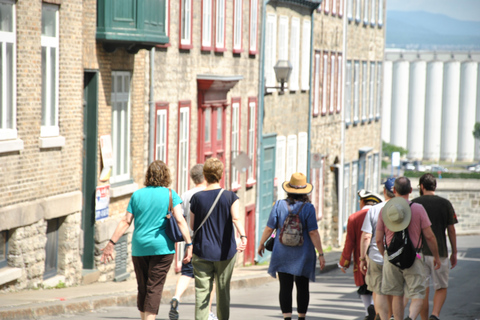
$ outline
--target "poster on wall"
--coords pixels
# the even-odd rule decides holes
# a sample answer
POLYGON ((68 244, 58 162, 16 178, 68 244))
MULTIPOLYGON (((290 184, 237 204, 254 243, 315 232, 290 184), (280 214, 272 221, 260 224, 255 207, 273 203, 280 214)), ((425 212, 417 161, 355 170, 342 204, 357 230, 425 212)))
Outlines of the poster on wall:
POLYGON ((101 186, 97 186, 96 190, 95 199, 95 219, 96 221, 104 219, 108 217, 109 215, 109 201, 110 197, 109 192, 110 185, 103 185, 101 186))

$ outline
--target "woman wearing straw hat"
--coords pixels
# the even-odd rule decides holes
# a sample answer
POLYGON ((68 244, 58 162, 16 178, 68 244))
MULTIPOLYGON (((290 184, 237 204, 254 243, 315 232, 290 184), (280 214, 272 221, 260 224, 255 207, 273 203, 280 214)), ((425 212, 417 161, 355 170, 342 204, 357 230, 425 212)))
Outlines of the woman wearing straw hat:
POLYGON ((293 282, 297 289, 297 311, 299 320, 304 320, 307 312, 309 301, 309 281, 315 281, 316 249, 319 254, 320 269, 324 269, 325 263, 322 246, 317 224, 315 208, 310 202, 308 195, 314 187, 306 181, 306 176, 302 173, 293 173, 289 182, 285 181, 282 186, 287 194, 287 198, 276 202, 273 207, 259 244, 258 255, 263 256, 266 241, 275 229, 278 231, 273 248, 268 273, 275 278, 278 272, 280 287, 280 306, 284 319, 291 320, 292 314, 292 298, 293 282), (299 215, 302 227, 303 244, 296 246, 286 246, 280 240, 280 232, 286 219, 290 212, 299 215))

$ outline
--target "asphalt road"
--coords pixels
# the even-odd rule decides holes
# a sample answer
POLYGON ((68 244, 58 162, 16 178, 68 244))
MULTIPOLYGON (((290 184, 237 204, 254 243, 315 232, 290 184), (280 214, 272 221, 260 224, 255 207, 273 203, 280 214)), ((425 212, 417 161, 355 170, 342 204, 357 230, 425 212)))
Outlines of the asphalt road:
MULTIPOLYGON (((480 235, 476 236, 463 236, 458 238, 458 265, 450 272, 450 286, 448 290, 448 296, 441 315, 441 320, 480 320, 480 235)), ((310 304, 306 319, 313 320, 360 320, 364 318, 363 304, 356 293, 356 289, 351 271, 344 275, 340 270, 335 270, 322 275, 317 275, 316 282, 310 284, 310 304)), ((231 291, 231 320, 256 319, 282 319, 281 313, 278 302, 278 282, 271 282, 260 286, 231 291)), ((55 317, 43 317, 42 320, 67 319, 82 320, 93 319, 118 320, 139 319, 139 314, 135 307, 110 307, 86 314, 66 315, 55 317)), ((183 297, 180 307, 180 319, 194 319, 194 303, 193 296, 183 297)), ((168 319, 169 305, 161 305, 157 319, 168 319)), ((432 292, 429 300, 433 299, 432 292)))

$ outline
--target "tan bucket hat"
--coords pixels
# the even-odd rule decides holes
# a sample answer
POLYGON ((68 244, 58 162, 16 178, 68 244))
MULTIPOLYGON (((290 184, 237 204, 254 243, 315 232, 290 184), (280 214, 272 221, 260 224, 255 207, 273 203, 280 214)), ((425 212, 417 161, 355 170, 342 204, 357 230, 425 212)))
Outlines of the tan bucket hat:
POLYGON ((283 189, 288 193, 295 194, 309 194, 313 190, 313 186, 309 183, 307 183, 307 181, 306 177, 303 173, 297 172, 292 174, 290 181, 285 181, 282 185, 283 189))
POLYGON ((394 197, 388 201, 385 205, 382 210, 382 218, 384 223, 387 228, 393 232, 397 232, 407 228, 410 223, 412 214, 410 206, 407 200, 402 197, 394 197))

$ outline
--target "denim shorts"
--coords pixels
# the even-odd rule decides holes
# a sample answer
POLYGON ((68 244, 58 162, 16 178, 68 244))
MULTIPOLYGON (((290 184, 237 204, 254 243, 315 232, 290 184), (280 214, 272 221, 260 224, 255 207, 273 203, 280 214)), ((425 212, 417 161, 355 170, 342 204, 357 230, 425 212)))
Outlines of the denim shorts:
POLYGON ((186 264, 182 263, 181 271, 181 275, 188 276, 186 277, 194 278, 193 269, 192 263, 190 262, 186 264))

